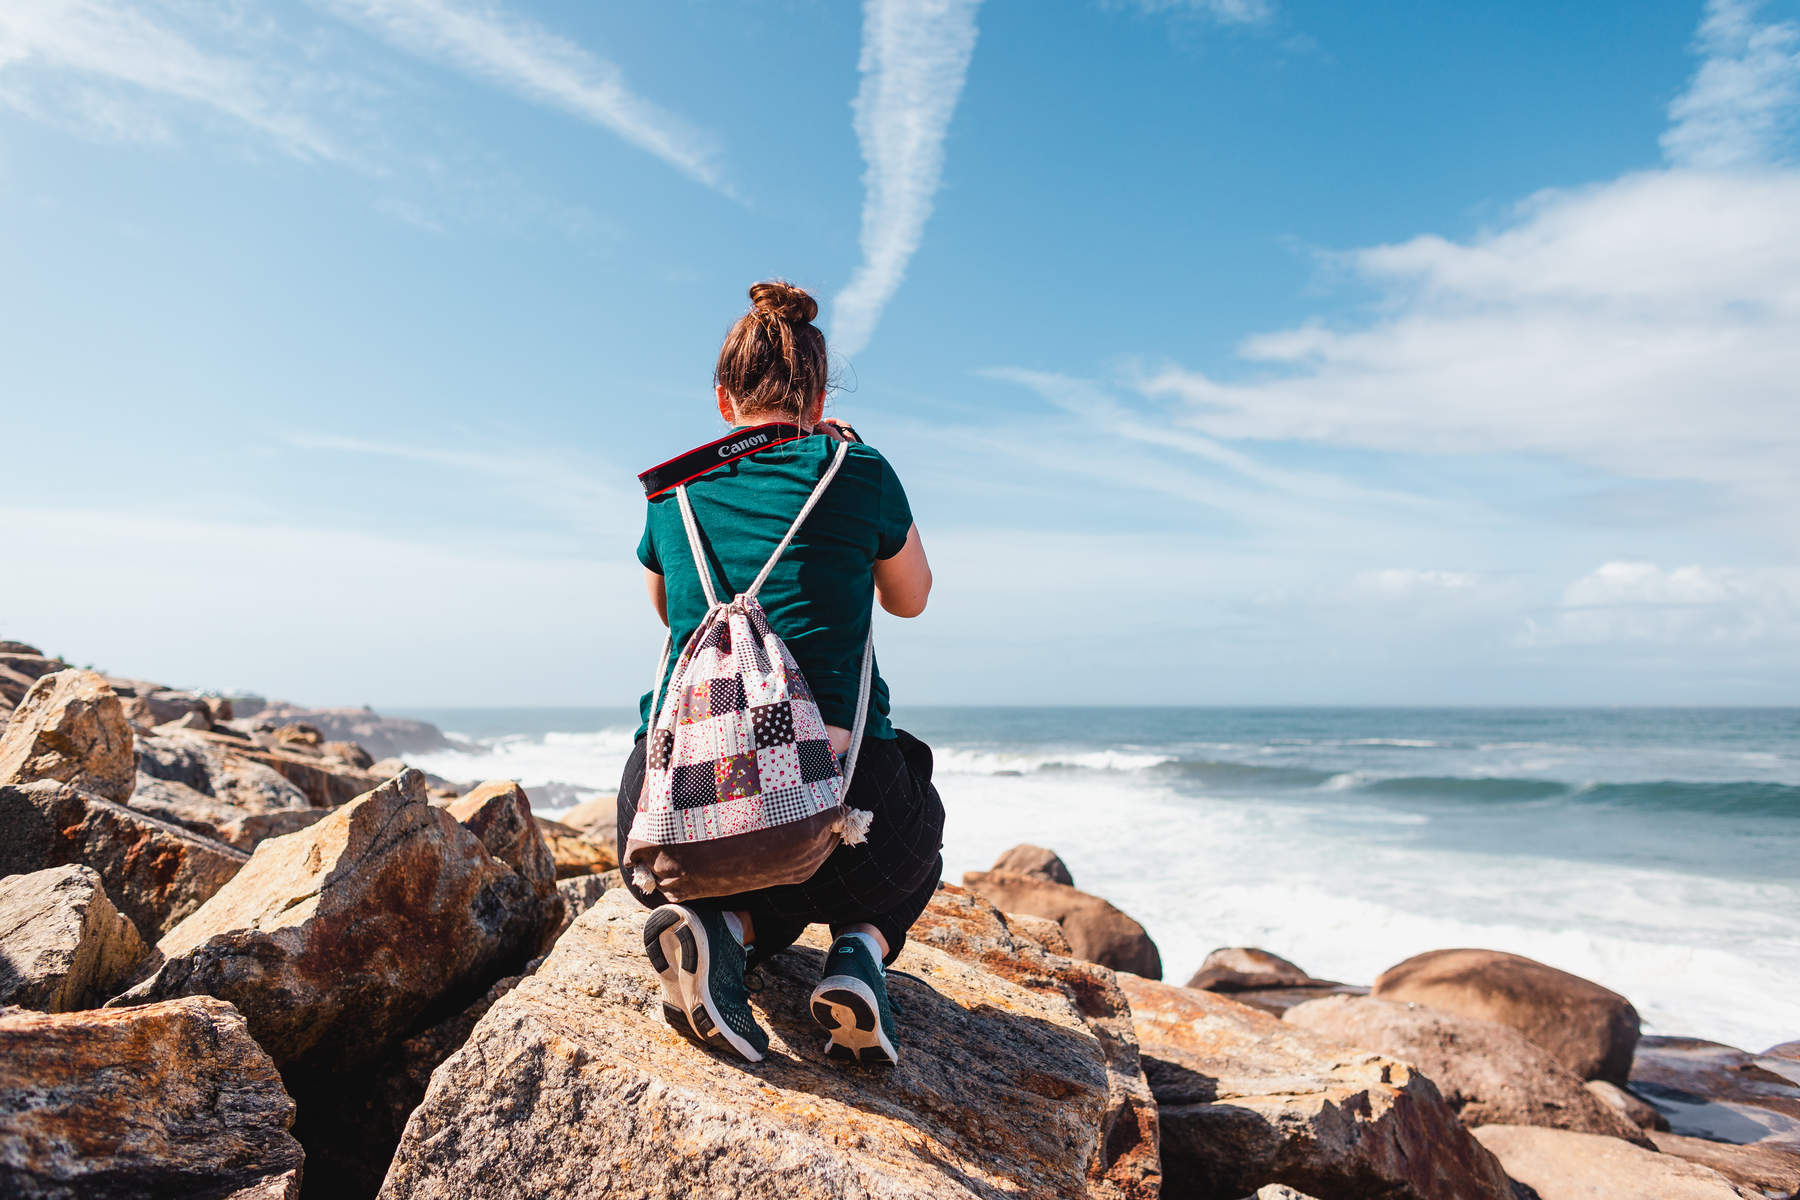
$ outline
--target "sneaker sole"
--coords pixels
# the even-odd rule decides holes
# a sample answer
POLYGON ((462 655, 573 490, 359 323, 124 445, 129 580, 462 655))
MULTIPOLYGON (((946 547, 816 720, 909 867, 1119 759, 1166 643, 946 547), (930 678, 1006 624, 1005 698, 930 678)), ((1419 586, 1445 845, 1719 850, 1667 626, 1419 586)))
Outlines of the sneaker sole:
POLYGON ((898 1052, 881 1027, 877 1002, 871 990, 860 980, 845 976, 835 976, 822 981, 811 994, 810 1006, 814 1019, 831 1034, 823 1051, 830 1058, 870 1065, 892 1065, 898 1062, 898 1052))
MULTIPOLYGON (((665 905, 659 912, 668 911, 677 953, 671 959, 679 984, 679 991, 686 1004, 686 1017, 693 1037, 716 1050, 727 1050, 750 1062, 761 1062, 765 1056, 728 1026, 710 993, 710 943, 704 926, 696 914, 680 905, 665 905)), ((675 1023, 668 1013, 667 990, 665 985, 665 1018, 675 1023)))
POLYGON ((677 931, 684 923, 682 915, 670 906, 662 906, 653 911, 646 921, 643 933, 643 940, 647 956, 660 981, 663 992, 662 1010, 665 1021, 685 1038, 704 1044, 704 1040, 695 1031, 688 1017, 688 998, 684 990, 682 976, 677 966, 683 954, 677 931))

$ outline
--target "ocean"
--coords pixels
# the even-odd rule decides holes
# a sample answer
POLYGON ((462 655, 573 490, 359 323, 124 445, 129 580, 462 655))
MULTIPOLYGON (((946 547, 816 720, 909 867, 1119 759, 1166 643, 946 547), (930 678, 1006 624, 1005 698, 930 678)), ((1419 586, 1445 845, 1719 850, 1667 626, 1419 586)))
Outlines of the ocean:
MULTIPOLYGON (((1632 999, 1650 1032, 1705 1037, 1754 1051, 1800 1036, 1800 709, 912 708, 895 711, 896 722, 934 746, 937 784, 948 811, 944 878, 956 882, 1020 841, 1048 846, 1064 857, 1080 887, 1109 899, 1142 922, 1159 945, 1167 978, 1182 983, 1216 946, 1263 946, 1320 977, 1367 984, 1386 967, 1424 950, 1471 945, 1521 953, 1605 984, 1632 999)), ((598 792, 615 790, 636 723, 625 709, 409 710, 467 743, 468 749, 407 756, 411 763, 456 780, 517 777, 547 816, 598 792)))

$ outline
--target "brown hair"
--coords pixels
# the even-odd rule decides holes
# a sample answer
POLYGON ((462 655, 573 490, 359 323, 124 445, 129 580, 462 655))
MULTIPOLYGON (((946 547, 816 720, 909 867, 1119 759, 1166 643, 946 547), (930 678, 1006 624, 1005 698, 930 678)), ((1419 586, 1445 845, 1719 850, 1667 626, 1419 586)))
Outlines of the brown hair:
POLYGON ((734 324, 724 341, 715 370, 715 383, 724 387, 736 403, 739 413, 798 421, 828 381, 828 362, 824 334, 812 323, 818 312, 818 304, 807 292, 782 280, 761 281, 748 288, 752 308, 734 324))

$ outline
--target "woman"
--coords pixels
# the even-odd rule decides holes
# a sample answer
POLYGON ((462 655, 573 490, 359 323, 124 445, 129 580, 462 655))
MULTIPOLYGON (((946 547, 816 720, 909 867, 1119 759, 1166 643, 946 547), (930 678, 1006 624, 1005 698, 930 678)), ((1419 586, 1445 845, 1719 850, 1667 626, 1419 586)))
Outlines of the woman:
MULTIPOLYGON (((772 628, 793 654, 825 721, 833 752, 842 757, 850 746, 873 600, 897 617, 919 616, 932 586, 930 569, 902 487, 887 461, 840 423, 823 418, 829 366, 815 301, 802 290, 777 280, 750 287, 751 309, 734 324, 722 347, 714 375, 718 412, 736 432, 676 471, 683 479, 721 596, 734 595, 755 578, 844 442, 850 443, 841 467, 762 586, 759 598, 772 628), (764 430, 772 423, 792 424, 798 429, 764 430)), ((671 904, 627 879, 634 896, 657 911, 646 924, 646 950, 663 983, 665 1019, 684 1034, 756 1062, 769 1045, 747 1002, 745 971, 790 946, 811 923, 829 924, 835 938, 809 1008, 828 1033, 826 1054, 867 1064, 898 1061, 883 974, 940 880, 943 807, 931 780, 931 750, 889 722, 888 689, 876 670, 872 680, 863 737, 846 806, 874 814, 865 843, 840 845, 806 882, 687 904, 671 904)), ((652 497, 639 550, 651 600, 679 651, 709 610, 674 493, 652 497)), ((646 774, 645 730, 641 728, 618 795, 619 847, 625 848, 646 774)), ((652 695, 665 692, 677 656, 670 654, 656 689, 639 705, 647 728, 652 695)))

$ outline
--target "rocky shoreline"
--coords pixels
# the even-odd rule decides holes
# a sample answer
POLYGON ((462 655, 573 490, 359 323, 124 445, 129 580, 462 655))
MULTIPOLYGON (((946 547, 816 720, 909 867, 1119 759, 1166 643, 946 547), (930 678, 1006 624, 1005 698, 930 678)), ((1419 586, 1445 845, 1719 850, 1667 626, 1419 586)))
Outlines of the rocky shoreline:
POLYGON ((26 1197, 712 1197, 1052 1197, 1373 1200, 1800 1196, 1800 1042, 1755 1053, 1692 1039, 1642 1036, 1630 1001, 1596 984, 1514 955, 1475 949, 1427 950, 1363 986, 1320 979, 1260 948, 1221 948, 1177 987, 1143 926, 1077 883, 1052 851, 1023 845, 936 895, 891 975, 903 1060, 889 1071, 826 1063, 804 1002, 825 944, 815 935, 767 965, 754 1001, 774 1041, 768 1061, 751 1068, 700 1051, 664 1025, 640 941, 645 912, 619 887, 607 799, 544 821, 512 780, 459 786, 407 767, 403 755, 444 745, 436 728, 368 712, 228 700, 73 668, 19 642, 0 642, 0 1195, 26 1197))

